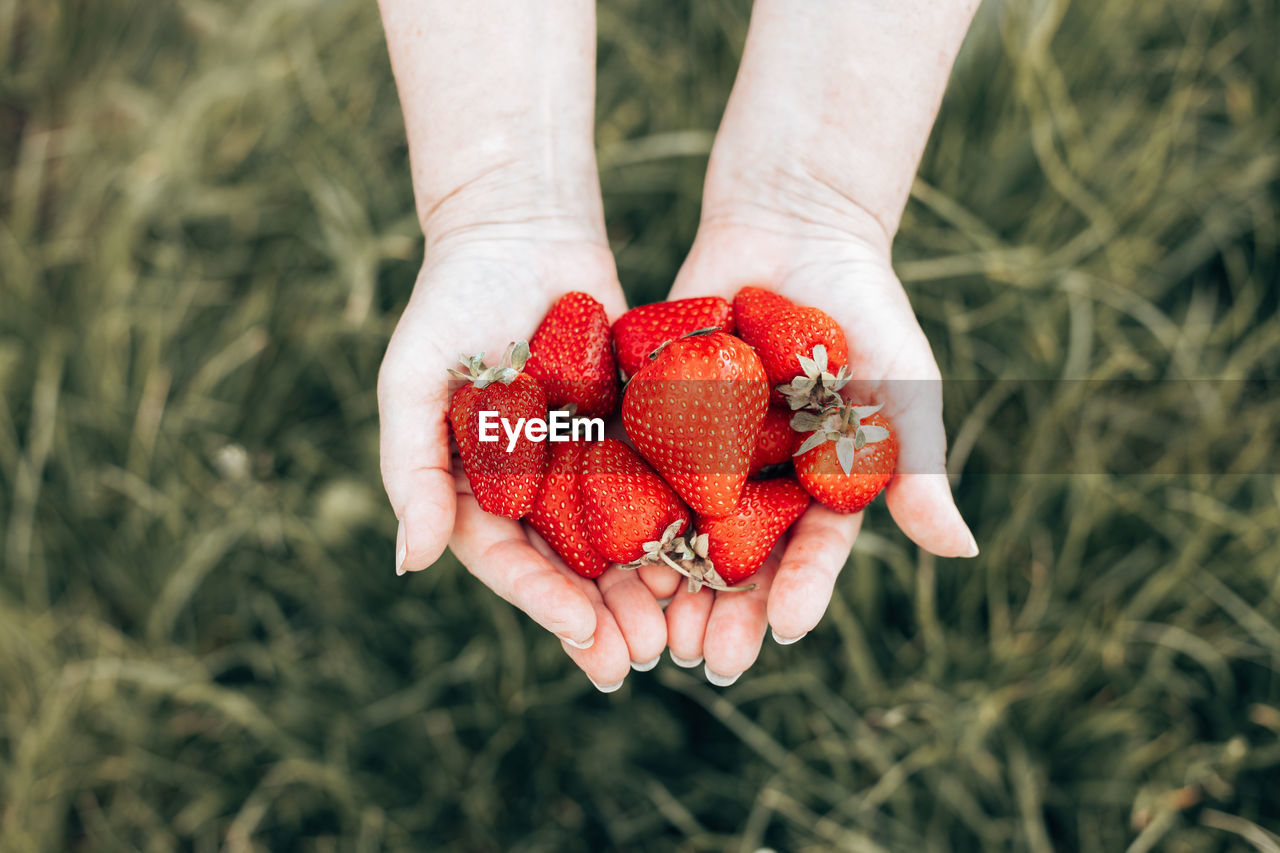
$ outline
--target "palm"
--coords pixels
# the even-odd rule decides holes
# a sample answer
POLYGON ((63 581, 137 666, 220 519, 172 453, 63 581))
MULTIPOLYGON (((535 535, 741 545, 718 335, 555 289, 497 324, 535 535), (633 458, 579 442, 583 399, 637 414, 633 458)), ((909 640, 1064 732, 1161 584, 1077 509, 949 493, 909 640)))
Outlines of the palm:
MULTIPOLYGON (((671 299, 713 294, 731 298, 740 287, 753 284, 773 289, 798 303, 822 308, 840 323, 850 341, 851 397, 882 403, 901 441, 898 474, 887 489, 887 502, 893 517, 906 534, 924 548, 940 555, 957 556, 971 552, 972 540, 951 499, 944 468, 945 452, 939 374, 928 344, 885 254, 860 241, 808 231, 807 235, 753 225, 714 225, 703 229, 671 293, 671 299)), ((814 627, 828 606, 836 576, 845 562, 861 523, 861 514, 839 515, 815 503, 792 529, 784 548, 776 550, 758 574, 756 591, 717 596, 708 589, 694 595, 682 591, 667 609, 669 643, 674 655, 690 660, 705 656, 709 672, 739 674, 755 661, 767 623, 781 639, 799 638, 814 627)))
POLYGON ((408 571, 430 566, 447 545, 473 574, 540 624, 566 640, 565 649, 598 686, 621 683, 633 661, 646 662, 660 654, 666 639, 661 608, 637 576, 612 568, 594 582, 579 578, 535 535, 519 522, 482 512, 451 454, 447 418, 450 389, 447 369, 456 366, 459 354, 484 352, 497 357, 509 342, 528 338, 557 297, 572 290, 586 291, 603 303, 612 318, 626 309, 607 249, 595 245, 531 240, 506 240, 434 253, 423 269, 384 358, 379 380, 383 480, 403 530, 397 548, 408 571), (572 647, 586 640, 593 644, 586 650, 572 647))

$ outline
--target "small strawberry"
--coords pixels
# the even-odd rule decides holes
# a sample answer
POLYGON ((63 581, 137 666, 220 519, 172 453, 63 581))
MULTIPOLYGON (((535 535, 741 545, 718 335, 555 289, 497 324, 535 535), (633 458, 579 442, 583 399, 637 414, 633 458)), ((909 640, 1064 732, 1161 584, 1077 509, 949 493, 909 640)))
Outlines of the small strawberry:
POLYGON ((847 379, 844 370, 849 358, 848 344, 844 333, 832 317, 817 308, 798 305, 784 297, 759 287, 744 287, 734 298, 734 313, 739 336, 756 349, 769 377, 770 385, 776 389, 770 400, 781 404, 784 394, 794 410, 810 404, 825 406, 835 402, 827 391, 838 391, 847 379), (793 388, 793 380, 799 377, 811 380, 799 389, 793 388))
POLYGON ((618 396, 618 378, 610 340, 610 329, 604 307, 589 294, 571 291, 561 297, 552 307, 528 344, 532 354, 524 370, 543 385, 550 408, 563 408, 574 404, 578 415, 588 417, 608 417, 616 411, 618 396))
POLYGON ((526 519, 539 533, 572 570, 587 578, 597 578, 608 567, 608 561, 593 549, 588 541, 579 489, 581 463, 589 445, 584 440, 552 443, 549 463, 541 489, 526 519))
POLYGON ((639 452, 651 463, 697 513, 712 516, 732 514, 742 491, 768 403, 768 384, 764 370, 751 346, 730 335, 707 328, 669 342, 627 385, 622 408, 623 426, 639 452))
POLYGON ((628 378, 634 376, 648 363, 650 354, 662 344, 699 329, 715 327, 727 333, 733 333, 735 328, 732 306, 722 297, 707 296, 655 303, 634 308, 624 314, 613 324, 612 333, 619 366, 628 378))
POLYGON ((697 536, 692 538, 691 548, 702 561, 693 560, 690 573, 701 573, 702 577, 728 585, 737 584, 757 571, 782 535, 796 521, 809 505, 810 497, 795 480, 788 477, 764 481, 750 481, 745 485, 740 502, 732 515, 719 518, 698 517, 696 521, 697 536))
POLYGON ((483 411, 494 411, 499 424, 503 418, 513 426, 519 419, 547 418, 546 396, 537 380, 520 371, 529 356, 528 344, 523 342, 509 346, 498 366, 488 367, 483 362, 484 352, 470 358, 463 356, 459 359, 467 368, 467 373, 450 369, 451 374, 468 382, 456 391, 450 404, 449 417, 465 473, 480 507, 491 514, 520 519, 530 510, 540 488, 547 462, 546 443, 531 441, 522 432, 511 451, 507 453, 507 443, 499 430, 499 441, 485 442, 480 441, 479 415, 483 411))
POLYGON ((798 448, 802 438, 801 434, 791 427, 792 413, 787 409, 771 406, 767 410, 753 454, 749 473, 750 477, 767 476, 789 462, 798 448))
POLYGON ((898 454, 898 442, 890 424, 879 412, 881 406, 844 406, 832 406, 820 413, 798 412, 791 423, 795 429, 809 433, 795 455, 794 462, 798 479, 805 489, 821 503, 839 512, 854 513, 863 509, 883 490, 893 476, 898 454))
POLYGON ((584 523, 591 547, 608 560, 624 564, 656 556, 659 544, 664 548, 689 525, 690 515, 688 509, 668 484, 631 448, 616 439, 605 439, 589 446, 583 455, 579 486, 584 523))

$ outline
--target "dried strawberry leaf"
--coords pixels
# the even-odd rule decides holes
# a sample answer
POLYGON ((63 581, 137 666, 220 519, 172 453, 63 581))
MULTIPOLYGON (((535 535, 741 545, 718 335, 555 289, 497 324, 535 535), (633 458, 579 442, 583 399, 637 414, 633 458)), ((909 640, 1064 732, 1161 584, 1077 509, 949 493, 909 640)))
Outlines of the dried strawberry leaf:
POLYGON ((823 431, 819 431, 809 435, 793 455, 799 456, 820 445, 828 439, 823 431))
POLYGON ((845 474, 850 475, 856 451, 854 440, 848 436, 842 436, 836 443, 837 458, 845 474))
POLYGON ((873 443, 885 440, 890 436, 889 430, 881 426, 875 425, 866 425, 861 427, 859 431, 863 439, 864 443, 873 443))

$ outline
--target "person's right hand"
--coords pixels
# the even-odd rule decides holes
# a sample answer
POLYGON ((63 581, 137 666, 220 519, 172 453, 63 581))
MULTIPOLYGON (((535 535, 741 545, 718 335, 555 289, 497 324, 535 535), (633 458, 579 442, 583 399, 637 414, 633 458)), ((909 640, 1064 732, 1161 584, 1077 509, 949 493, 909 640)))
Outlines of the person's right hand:
POLYGON ((626 309, 611 255, 603 241, 535 221, 518 225, 480 225, 457 230, 429 246, 426 261, 384 357, 377 386, 381 421, 381 469, 386 490, 400 524, 396 544, 396 572, 417 571, 429 567, 448 546, 474 576, 559 638, 572 659, 601 691, 617 689, 631 668, 649 669, 667 644, 663 611, 641 575, 611 567, 597 580, 585 580, 569 569, 527 524, 483 512, 472 494, 456 457, 451 455, 447 414, 451 388, 448 368, 457 366, 459 355, 483 352, 492 364, 511 341, 528 340, 556 298, 573 290, 589 293, 604 305, 611 321, 626 309))

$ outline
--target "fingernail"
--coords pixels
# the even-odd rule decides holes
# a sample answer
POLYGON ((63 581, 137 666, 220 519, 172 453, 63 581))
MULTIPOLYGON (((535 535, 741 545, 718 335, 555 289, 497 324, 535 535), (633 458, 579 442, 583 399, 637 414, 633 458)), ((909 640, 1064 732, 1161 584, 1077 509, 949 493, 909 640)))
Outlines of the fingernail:
POLYGON ((597 683, 588 676, 588 679, 599 692, 606 694, 618 691, 624 682, 620 681, 611 685, 601 685, 597 683))
POLYGON ((594 642, 594 636, 589 637, 586 641, 582 642, 575 641, 568 637, 563 635, 556 635, 561 641, 575 649, 580 650, 590 649, 594 642))
POLYGON ((973 534, 969 531, 969 549, 963 556, 971 558, 979 555, 979 547, 973 534))
POLYGON ((647 672, 651 670, 657 665, 660 660, 661 655, 660 654, 650 661, 643 663, 631 662, 631 668, 638 672, 647 672))
POLYGON ((741 673, 731 676, 723 676, 713 672, 709 667, 704 666, 704 674, 709 683, 718 687, 726 687, 731 685, 737 681, 741 675, 741 673))
POLYGON ((395 563, 397 576, 401 576, 405 574, 404 563, 407 556, 407 547, 404 523, 403 520, 399 520, 396 538, 396 552, 395 563))
POLYGON ((804 638, 808 632, 806 632, 796 637, 788 638, 781 636, 775 631, 771 629, 771 634, 774 641, 780 645, 788 645, 793 644, 804 638))
POLYGON ((670 655, 672 661, 677 665, 684 668, 692 668, 703 662, 703 656, 687 660, 679 657, 672 651, 670 655))

